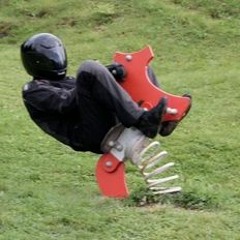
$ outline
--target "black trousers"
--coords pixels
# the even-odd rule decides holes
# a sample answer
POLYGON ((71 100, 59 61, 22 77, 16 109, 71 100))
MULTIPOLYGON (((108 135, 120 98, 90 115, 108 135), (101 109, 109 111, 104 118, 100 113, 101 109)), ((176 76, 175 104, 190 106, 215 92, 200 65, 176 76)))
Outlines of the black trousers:
POLYGON ((73 149, 81 151, 89 151, 97 153, 101 153, 100 145, 107 132, 115 125, 120 122, 126 127, 134 126, 144 111, 144 110, 135 103, 128 94, 116 81, 106 67, 95 61, 85 61, 80 67, 77 72, 76 87, 75 91, 79 114, 78 122, 75 127, 72 141, 73 149))

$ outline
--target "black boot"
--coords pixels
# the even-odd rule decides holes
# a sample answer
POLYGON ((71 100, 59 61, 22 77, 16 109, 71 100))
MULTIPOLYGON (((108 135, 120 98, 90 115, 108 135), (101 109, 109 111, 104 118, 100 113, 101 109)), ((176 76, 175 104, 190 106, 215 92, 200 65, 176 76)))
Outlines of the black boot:
MULTIPOLYGON (((178 125, 179 121, 170 121, 166 122, 162 122, 160 131, 159 132, 160 135, 164 137, 167 136, 171 135, 174 130, 175 130, 178 125)), ((186 97, 187 97, 191 99, 192 99, 192 96, 190 94, 185 93, 185 94, 181 96, 186 97)), ((184 117, 186 116, 189 111, 191 107, 191 105, 190 105, 188 110, 186 112, 184 117)), ((182 120, 181 118, 180 122, 182 120)))
POLYGON ((178 124, 178 122, 176 121, 169 121, 167 122, 163 122, 161 126, 161 128, 159 132, 160 135, 164 137, 167 136, 169 136, 174 131, 178 124))
POLYGON ((167 104, 167 100, 166 98, 162 98, 156 106, 150 110, 143 113, 142 115, 135 126, 137 128, 146 136, 150 138, 154 138, 158 133, 160 129, 162 117, 166 110, 167 104))

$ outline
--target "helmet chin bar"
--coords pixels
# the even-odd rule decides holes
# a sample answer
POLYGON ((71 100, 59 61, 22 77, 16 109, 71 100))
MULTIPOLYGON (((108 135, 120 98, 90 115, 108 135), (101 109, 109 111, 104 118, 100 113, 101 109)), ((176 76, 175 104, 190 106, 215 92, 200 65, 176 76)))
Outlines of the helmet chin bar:
MULTIPOLYGON (((125 198, 129 196, 128 188, 126 183, 125 168, 125 161, 130 160, 139 169, 148 188, 155 194, 166 194, 181 191, 181 187, 171 187, 167 186, 168 183, 178 178, 178 175, 165 176, 165 172, 175 165, 173 162, 167 163, 163 163, 168 153, 160 149, 160 143, 156 141, 151 142, 144 134, 134 127, 126 128, 119 124, 109 131, 102 143, 102 149, 104 153, 97 162, 96 169, 96 177, 98 185, 102 195, 109 197, 121 198, 125 198)), ((191 108, 191 103, 192 99, 187 95, 179 96, 167 93, 153 85, 148 76, 147 71, 149 62, 153 57, 152 47, 148 46, 136 53, 116 53, 114 56, 114 62, 121 64, 126 72, 126 76, 124 80, 119 83, 129 94, 135 102, 140 103, 142 107, 148 110, 155 106, 159 101, 163 97, 167 98, 168 102, 167 110, 163 117, 162 124, 167 125, 172 123, 177 124, 183 120, 191 108)))

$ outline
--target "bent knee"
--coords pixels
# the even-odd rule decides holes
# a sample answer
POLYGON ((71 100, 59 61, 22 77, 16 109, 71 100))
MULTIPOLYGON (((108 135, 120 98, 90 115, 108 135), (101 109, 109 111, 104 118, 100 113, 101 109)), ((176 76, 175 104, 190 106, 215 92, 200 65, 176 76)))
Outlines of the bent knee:
POLYGON ((80 66, 77 72, 77 78, 82 72, 86 72, 90 74, 95 75, 101 74, 101 72, 105 72, 107 69, 103 65, 98 62, 94 60, 87 60, 83 62, 80 66))

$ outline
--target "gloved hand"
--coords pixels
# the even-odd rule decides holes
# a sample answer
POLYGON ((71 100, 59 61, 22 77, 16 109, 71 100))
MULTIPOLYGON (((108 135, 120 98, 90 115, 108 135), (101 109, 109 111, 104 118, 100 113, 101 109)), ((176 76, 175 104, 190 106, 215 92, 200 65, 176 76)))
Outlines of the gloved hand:
POLYGON ((111 64, 106 66, 106 67, 117 81, 120 82, 122 82, 124 79, 126 75, 126 72, 123 66, 123 65, 117 63, 113 63, 111 64))

